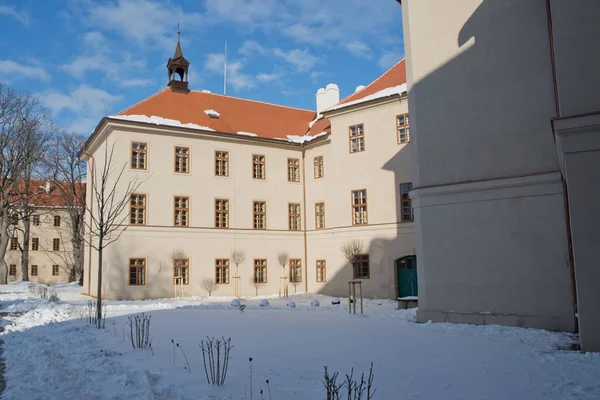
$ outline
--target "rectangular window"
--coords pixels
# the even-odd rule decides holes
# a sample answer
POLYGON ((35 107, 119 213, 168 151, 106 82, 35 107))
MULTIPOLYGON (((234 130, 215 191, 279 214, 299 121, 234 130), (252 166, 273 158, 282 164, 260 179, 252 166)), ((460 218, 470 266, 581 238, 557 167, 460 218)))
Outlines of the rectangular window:
POLYGON ((132 142, 131 155, 131 169, 146 170, 147 168, 147 143, 137 142, 132 142))
POLYGON ((408 114, 402 114, 397 116, 397 136, 398 144, 407 143, 410 141, 410 134, 409 121, 408 114))
POLYGON ((130 201, 130 225, 146 225, 146 194, 137 194, 133 193, 135 194, 131 194, 130 201))
POLYGON ((174 284, 177 285, 183 284, 184 285, 189 285, 189 259, 178 258, 174 260, 174 284))
POLYGON ((32 238, 32 251, 38 251, 39 249, 39 238, 32 238))
POLYGON ((401 220, 404 222, 410 222, 414 221, 414 212, 412 206, 412 201, 409 194, 413 187, 413 183, 404 183, 400 185, 401 207, 401 220))
POLYGON ((257 179, 264 180, 266 177, 266 159, 264 155, 253 155, 253 179, 257 179))
POLYGON ((316 263, 316 281, 319 282, 326 282, 326 260, 317 260, 316 263))
POLYGON ((324 202, 318 202, 320 203, 315 203, 315 228, 317 229, 321 229, 325 228, 325 206, 324 202))
POLYGON ((38 276, 38 266, 36 265, 31 265, 31 274, 29 275, 34 276, 38 276))
POLYGON ((9 276, 16 276, 16 271, 17 267, 16 264, 11 264, 9 267, 9 276))
POLYGON ((189 173, 189 163, 190 147, 185 147, 175 146, 175 164, 174 171, 177 173, 189 173))
POLYGON ((60 251, 60 239, 58 238, 53 238, 53 251, 60 251))
POLYGON ((56 227, 60 227, 61 225, 61 217, 57 215, 55 216, 54 217, 54 222, 53 226, 56 227))
POLYGON ((314 178, 316 179, 323 178, 324 176, 324 171, 323 156, 319 156, 314 158, 314 178))
POLYGON ((302 282, 302 275, 301 260, 299 259, 290 259, 289 262, 289 272, 290 282, 293 283, 297 283, 302 282))
POLYGON ((367 212, 367 193, 366 189, 361 189, 352 191, 352 201, 353 225, 365 225, 368 223, 367 212))
POLYGON ((216 274, 216 278, 215 282, 218 284, 229 284, 229 259, 215 259, 216 274))
POLYGON ((370 277, 369 254, 365 254, 356 256, 356 259, 354 263, 354 270, 353 279, 369 279, 370 277))
POLYGON ((217 150, 215 153, 215 175, 218 176, 229 177, 229 151, 221 151, 217 150))
POLYGON ((145 285, 146 281, 146 267, 145 269, 146 260, 142 258, 133 258, 129 260, 129 286, 141 286, 145 285))
POLYGON ((266 202, 262 201, 253 201, 253 225, 254 229, 266 229, 266 202))
POLYGON ((296 203, 289 203, 288 206, 288 214, 289 226, 289 230, 299 230, 301 229, 300 220, 300 204, 296 203))
POLYGON ((18 250, 18 239, 14 237, 13 236, 10 240, 10 250, 18 250))
POLYGON ((350 153, 361 152, 365 150, 364 135, 364 128, 363 124, 358 124, 349 127, 349 139, 350 153))
POLYGON ((300 174, 299 163, 299 159, 293 158, 288 158, 288 182, 300 182, 300 174))
POLYGON ((40 216, 38 215, 33 215, 32 220, 34 226, 40 226, 40 216))
POLYGON ((52 275, 55 276, 59 276, 59 265, 53 265, 52 268, 52 275))
POLYGON ((229 228, 229 200, 225 199, 215 199, 215 228, 229 228))
POLYGON ((174 199, 174 226, 189 226, 189 197, 182 197, 176 196, 174 199))
POLYGON ((265 259, 255 259, 254 262, 254 282, 257 283, 267 283, 268 279, 267 272, 267 260, 265 259))

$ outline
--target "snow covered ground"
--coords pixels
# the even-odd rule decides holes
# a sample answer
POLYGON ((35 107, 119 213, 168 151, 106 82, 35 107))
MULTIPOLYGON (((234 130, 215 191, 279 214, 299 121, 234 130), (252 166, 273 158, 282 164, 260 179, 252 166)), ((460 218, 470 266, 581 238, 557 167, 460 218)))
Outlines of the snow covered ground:
POLYGON ((474 326, 443 324, 415 324, 415 310, 396 310, 395 302, 384 300, 365 301, 365 315, 348 315, 346 299, 337 307, 326 296, 302 295, 292 296, 297 308, 286 307, 287 301, 269 297, 270 307, 259 307, 260 298, 245 298, 246 309, 243 313, 230 305, 231 298, 190 298, 183 301, 165 300, 107 302, 106 330, 97 330, 87 324, 81 313, 89 298, 79 294, 81 287, 71 284, 58 287, 60 302, 50 303, 29 292, 25 283, 0 286, 1 311, 25 314, 5 317, 4 348, 6 389, 2 399, 249 399, 249 357, 253 358, 253 399, 261 399, 260 389, 264 389, 263 399, 270 399, 265 382, 269 378, 273 399, 324 399, 323 366, 344 375, 354 366, 355 374, 368 371, 370 361, 374 362, 376 399, 600 399, 600 354, 586 354, 564 350, 574 341, 571 335, 538 330, 493 326, 474 326), (231 337, 234 346, 225 385, 217 388, 206 383, 199 344, 207 336, 231 337), (128 315, 142 312, 150 314, 154 353, 144 350, 133 350, 124 335, 128 315), (320 308, 309 305, 314 298, 320 301, 320 308), (180 345, 174 357, 172 340, 180 345), (181 349, 185 351, 190 367, 188 371, 181 349))

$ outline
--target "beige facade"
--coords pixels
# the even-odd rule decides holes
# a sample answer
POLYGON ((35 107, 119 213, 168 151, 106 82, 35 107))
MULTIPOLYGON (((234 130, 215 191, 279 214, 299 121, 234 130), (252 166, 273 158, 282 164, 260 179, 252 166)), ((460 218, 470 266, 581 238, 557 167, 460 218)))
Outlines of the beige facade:
POLYGON ((413 139, 414 198, 419 266, 419 320, 504 324, 575 331, 577 311, 583 349, 598 350, 600 333, 597 265, 593 243, 597 241, 598 209, 591 205, 598 196, 598 176, 594 174, 598 150, 596 121, 568 119, 572 114, 597 113, 600 107, 596 93, 600 81, 595 66, 600 5, 597 1, 540 0, 518 1, 467 0, 456 2, 429 0, 402 0, 402 9, 413 139), (551 121, 556 119, 555 130, 564 132, 564 147, 556 146, 551 121))
MULTIPOLYGON (((354 278, 352 265, 344 258, 341 248, 346 241, 357 239, 364 243, 364 253, 369 255, 369 277, 362 280, 365 297, 397 298, 395 259, 414 254, 413 223, 400 221, 399 184, 411 182, 409 144, 397 144, 396 115, 407 113, 407 98, 397 95, 324 113, 331 120, 331 132, 304 144, 275 139, 226 134, 110 119, 103 121, 83 155, 88 161, 88 183, 94 186, 94 164, 97 170, 103 165, 104 146, 114 147, 115 165, 127 164, 117 190, 122 194, 128 182, 136 180, 142 181, 136 193, 146 195, 145 222, 143 226, 129 225, 117 241, 104 250, 103 297, 111 299, 137 299, 174 297, 174 253, 182 253, 189 263, 189 283, 184 286, 185 296, 203 296, 208 294, 201 282, 205 278, 218 279, 217 263, 229 258, 229 283, 217 284, 211 295, 233 296, 233 276, 239 275, 242 296, 279 294, 282 276, 291 277, 290 263, 300 267, 300 281, 287 286, 290 293, 308 292, 347 295, 349 281, 354 278), (351 191, 366 189, 368 221, 363 225, 353 226, 351 191), (143 170, 131 169, 131 143, 147 143, 147 168, 143 170), (365 150, 357 153, 349 153, 349 126, 363 123, 365 150), (175 197, 189 197, 189 227, 175 227, 175 197), (174 172, 175 147, 189 147, 189 173, 174 172), (228 228, 216 227, 215 202, 226 199, 229 203, 228 228), (142 284, 130 284, 130 259, 143 260, 144 276, 142 284), (266 203, 266 229, 256 229, 254 225, 253 202, 266 203), (216 152, 228 152, 228 176, 215 176, 216 152), (253 285, 256 260, 267 260, 266 283, 253 285), (257 155, 264 156, 266 176, 262 179, 253 178, 253 157, 257 155), (289 203, 300 205, 299 230, 290 230, 289 203), (299 174, 297 182, 288 182, 288 161, 298 159, 299 174), (315 203, 324 203, 324 228, 316 228, 315 203), (247 254, 237 273, 231 256, 235 248, 247 254), (277 254, 283 251, 288 253, 290 260, 284 271, 277 261, 277 254), (315 177, 315 157, 323 158, 323 177, 315 177), (317 265, 326 270, 317 276, 317 265)), ((84 291, 94 296, 97 292, 97 251, 87 246, 85 253, 84 291)))
MULTIPOLYGON (((71 232, 69 214, 64 208, 56 207, 38 207, 32 216, 30 234, 28 272, 30 281, 50 284, 66 282, 73 278, 72 271, 75 260, 71 238, 71 232)), ((5 257, 6 263, 9 267, 8 282, 22 280, 21 265, 21 259, 22 253, 20 249, 23 245, 22 225, 20 221, 14 232, 14 237, 19 243, 11 246, 10 242, 5 257)))

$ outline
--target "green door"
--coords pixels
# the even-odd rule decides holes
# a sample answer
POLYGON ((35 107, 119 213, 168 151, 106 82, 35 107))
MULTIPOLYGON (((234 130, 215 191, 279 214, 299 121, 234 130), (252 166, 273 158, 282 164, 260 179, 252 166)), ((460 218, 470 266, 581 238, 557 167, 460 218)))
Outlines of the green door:
POLYGON ((417 273, 417 269, 416 256, 409 256, 396 260, 398 287, 398 296, 399 298, 411 296, 418 296, 417 273))

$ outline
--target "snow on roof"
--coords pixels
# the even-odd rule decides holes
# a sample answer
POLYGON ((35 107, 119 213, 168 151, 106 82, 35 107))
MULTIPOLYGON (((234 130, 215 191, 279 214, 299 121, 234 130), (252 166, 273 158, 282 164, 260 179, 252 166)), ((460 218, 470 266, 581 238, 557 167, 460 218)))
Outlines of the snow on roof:
POLYGON ((210 109, 206 110, 203 111, 208 115, 213 118, 218 118, 220 115, 220 113, 214 110, 210 109))
POLYGON ((396 86, 384 89, 365 97, 361 98, 357 100, 345 103, 339 104, 327 109, 326 111, 331 111, 366 102, 377 99, 388 97, 397 94, 401 94, 407 92, 407 86, 405 82, 403 84, 396 86))
POLYGON ((327 132, 322 132, 318 134, 313 136, 304 135, 304 136, 291 135, 287 135, 288 140, 293 143, 300 143, 300 144, 304 143, 309 142, 319 137, 324 136, 328 134, 327 132))
POLYGON ((237 132, 236 133, 236 134, 246 136, 257 137, 258 135, 254 133, 239 131, 237 132))
POLYGON ((211 128, 191 123, 184 124, 177 120, 170 119, 154 116, 149 117, 145 115, 115 115, 108 117, 111 119, 141 122, 150 124, 171 126, 187 128, 214 132, 215 130, 211 128))

